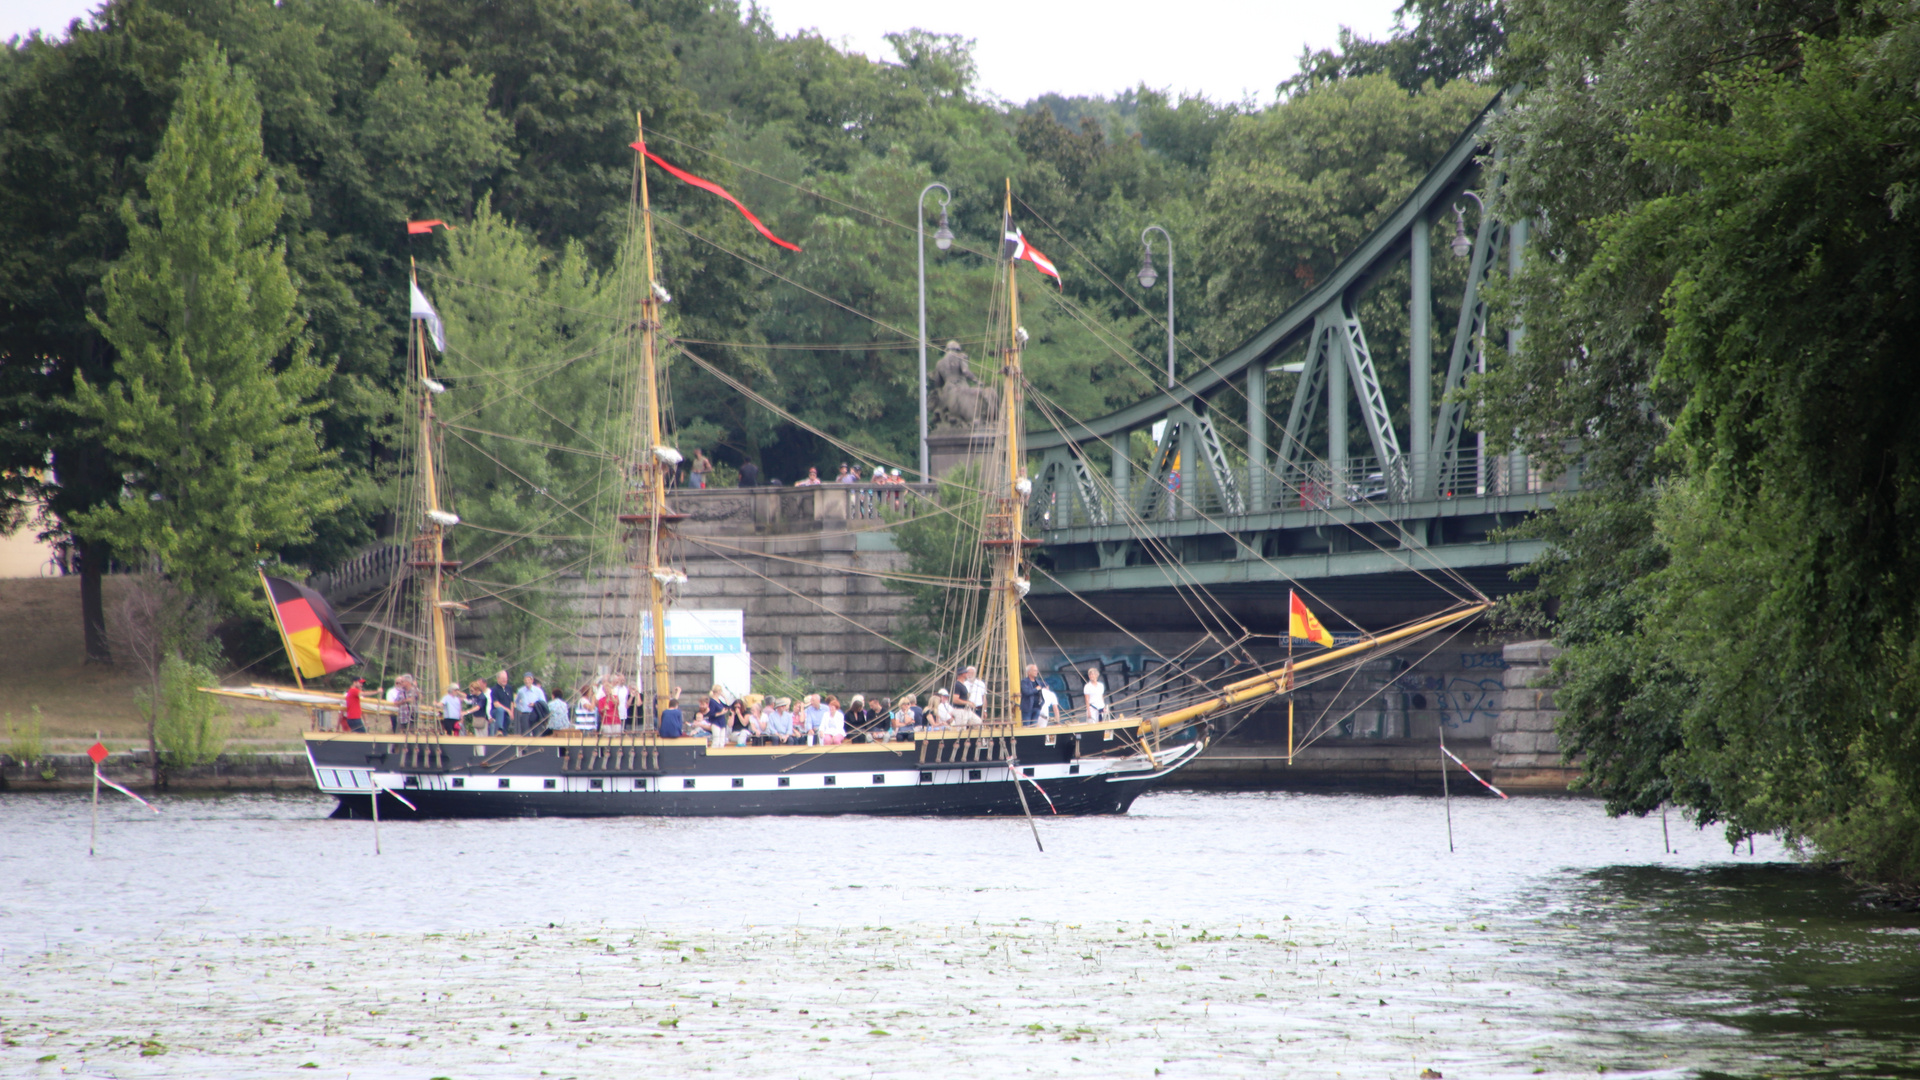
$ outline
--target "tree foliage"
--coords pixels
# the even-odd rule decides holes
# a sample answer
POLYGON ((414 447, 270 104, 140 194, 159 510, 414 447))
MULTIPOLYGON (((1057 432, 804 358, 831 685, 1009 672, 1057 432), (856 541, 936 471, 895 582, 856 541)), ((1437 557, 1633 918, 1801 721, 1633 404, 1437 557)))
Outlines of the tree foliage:
POLYGON ((169 577, 191 592, 239 606, 256 588, 253 566, 259 552, 299 542, 311 536, 314 519, 341 507, 338 478, 310 420, 327 371, 311 361, 282 247, 273 237, 284 204, 261 151, 259 106, 250 79, 218 54, 187 64, 172 118, 148 173, 144 213, 129 201, 122 210, 129 251, 103 275, 104 311, 93 323, 117 354, 112 380, 102 385, 78 379, 73 409, 105 448, 134 467, 124 476, 119 500, 77 515, 79 535, 157 560, 169 577))
MULTIPOLYGON (((284 202, 269 242, 280 245, 302 334, 286 348, 278 374, 302 347, 325 382, 310 393, 322 448, 336 457, 345 505, 273 538, 260 536, 260 556, 323 569, 360 544, 406 531, 403 472, 414 438, 404 296, 410 258, 446 315, 452 348, 442 364, 467 429, 447 434, 450 499, 467 521, 518 535, 508 544, 459 539, 501 581, 534 597, 536 579, 587 551, 577 522, 527 491, 575 491, 599 465, 614 354, 593 351, 626 230, 636 109, 655 153, 725 185, 803 252, 771 248, 724 202, 653 172, 651 191, 668 329, 691 351, 768 403, 747 399, 681 352, 666 350, 673 439, 729 468, 748 460, 784 480, 854 453, 904 464, 917 458, 915 197, 934 180, 951 190, 952 251, 927 250, 929 338, 961 341, 987 375, 994 364, 986 329, 1008 179, 1018 226, 1064 269, 1064 290, 1023 273, 1022 308, 1035 429, 1059 414, 1097 416, 1148 395, 1161 379, 1165 292, 1135 285, 1144 226, 1158 224, 1174 235, 1179 368, 1192 373, 1299 294, 1302 258, 1319 274, 1343 257, 1451 140, 1488 92, 1463 81, 1435 89, 1381 78, 1336 80, 1273 105, 1179 97, 1142 85, 1111 95, 1000 103, 978 91, 971 40, 912 26, 888 37, 889 57, 852 54, 811 32, 781 33, 752 5, 661 0, 523 0, 481 5, 432 0, 114 0, 61 38, 17 42, 0 61, 0 526, 44 495, 56 535, 120 503, 121 477, 163 474, 149 443, 117 450, 73 433, 74 376, 103 389, 126 358, 86 317, 106 310, 106 270, 129 250, 121 203, 142 192, 188 64, 221 51, 257 94, 263 172, 284 202), (457 230, 408 239, 404 221, 441 217, 457 230), (535 478, 514 494, 504 477, 535 478)), ((1360 302, 1384 349, 1397 348, 1387 284, 1360 302)), ((515 640, 536 651, 543 618, 535 602, 515 640)), ((102 530, 87 550, 95 578, 109 555, 102 530)))
POLYGON ((1297 74, 1282 84, 1283 92, 1297 93, 1316 86, 1378 74, 1411 91, 1464 79, 1485 79, 1505 46, 1505 5, 1498 0, 1404 0, 1396 12, 1395 31, 1384 41, 1357 36, 1349 27, 1341 26, 1336 49, 1303 50, 1297 74))
POLYGON ((1517 166, 1507 205, 1549 221, 1543 247, 1508 300, 1529 329, 1523 346, 1481 382, 1490 429, 1549 454, 1583 434, 1589 491, 1538 528, 1556 542, 1542 584, 1560 595, 1567 740, 1615 811, 1644 812, 1671 801, 1737 835, 1774 830, 1878 879, 1920 882, 1920 744, 1913 627, 1920 608, 1912 545, 1916 467, 1915 307, 1920 238, 1913 216, 1916 30, 1911 8, 1894 5, 1622 8, 1604 13, 1536 2, 1513 9, 1514 59, 1534 89, 1506 121, 1501 146, 1517 166))

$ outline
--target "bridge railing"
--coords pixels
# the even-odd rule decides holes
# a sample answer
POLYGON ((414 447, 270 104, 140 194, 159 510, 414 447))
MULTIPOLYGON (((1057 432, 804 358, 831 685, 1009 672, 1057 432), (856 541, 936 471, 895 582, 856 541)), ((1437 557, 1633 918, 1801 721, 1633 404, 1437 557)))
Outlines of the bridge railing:
POLYGON ((1483 461, 1477 447, 1466 447, 1457 459, 1438 467, 1431 479, 1423 475, 1422 463, 1402 460, 1388 468, 1375 456, 1352 457, 1337 471, 1325 463, 1291 464, 1273 470, 1237 463, 1226 483, 1203 469, 1198 476, 1137 472, 1132 475, 1125 514, 1114 514, 1115 488, 1103 478, 1089 487, 1062 477, 1038 490, 1028 507, 1027 528, 1033 533, 1133 522, 1167 522, 1195 518, 1218 519, 1278 511, 1325 510, 1359 506, 1394 507, 1425 502, 1557 492, 1577 488, 1577 475, 1547 476, 1525 455, 1488 455, 1483 461))

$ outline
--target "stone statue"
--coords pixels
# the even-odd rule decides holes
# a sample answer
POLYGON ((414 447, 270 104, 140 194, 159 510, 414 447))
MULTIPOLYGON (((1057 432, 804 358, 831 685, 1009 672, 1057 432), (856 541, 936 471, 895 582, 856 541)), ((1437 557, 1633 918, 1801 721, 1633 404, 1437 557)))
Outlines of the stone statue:
POLYGON ((944 354, 938 362, 932 375, 930 391, 930 428, 972 429, 990 425, 997 419, 998 397, 983 385, 971 369, 968 356, 957 341, 948 341, 944 354))

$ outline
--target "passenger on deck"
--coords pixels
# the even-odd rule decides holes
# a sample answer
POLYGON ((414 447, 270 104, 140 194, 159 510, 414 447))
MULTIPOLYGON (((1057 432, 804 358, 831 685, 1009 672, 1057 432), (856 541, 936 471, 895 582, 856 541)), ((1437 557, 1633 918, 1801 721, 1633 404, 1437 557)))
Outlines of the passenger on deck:
POLYGON ((507 733, 513 709, 514 696, 506 669, 496 671, 493 683, 487 688, 488 704, 486 734, 503 735, 507 733))
POLYGON ((524 672, 523 684, 514 694, 514 718, 510 734, 531 733, 537 720, 544 716, 548 697, 533 672, 524 672))
POLYGON ((420 693, 414 675, 401 673, 387 693, 387 701, 395 706, 395 713, 392 725, 393 732, 410 732, 415 726, 420 699, 420 693))
POLYGON ((487 682, 483 679, 475 679, 468 686, 466 718, 462 726, 462 733, 469 735, 483 735, 488 733, 492 704, 487 682))
POLYGON ((705 716, 696 718, 694 734, 704 737, 716 748, 726 745, 728 726, 727 714, 723 713, 717 716, 705 716))
POLYGON ((956 688, 951 700, 951 726, 962 727, 979 725, 982 721, 981 713, 976 709, 977 703, 971 700, 971 687, 964 681, 956 688))
POLYGON ((1101 678, 1101 669, 1097 666, 1087 668, 1087 681, 1082 688, 1085 696, 1088 722, 1099 722, 1104 719, 1106 711, 1106 688, 1101 678))
POLYGON ((467 709, 467 700, 461 693, 458 683, 449 683, 443 696, 440 700, 442 715, 441 725, 445 734, 454 735, 459 733, 461 721, 467 709))
POLYGON ((581 684, 575 697, 571 713, 571 726, 576 729, 589 732, 597 730, 600 725, 600 718, 596 700, 598 688, 593 681, 581 684))
POLYGON ((666 708, 662 710, 659 720, 659 733, 662 738, 681 738, 684 733, 684 724, 678 698, 668 700, 666 708))
POLYGON ((1050 685, 1042 684, 1042 704, 1035 722, 1039 726, 1045 726, 1059 721, 1060 715, 1060 708, 1058 695, 1050 685))
POLYGON ((344 732, 359 732, 364 733, 366 729, 363 715, 362 696, 365 683, 365 678, 355 678, 344 695, 343 709, 339 721, 340 730, 344 732))
POLYGON ((620 700, 613 693, 602 693, 594 703, 599 728, 602 733, 618 733, 623 730, 624 718, 620 710, 620 700))
POLYGON ((631 713, 632 689, 623 673, 615 672, 607 675, 602 692, 614 698, 616 705, 617 726, 628 724, 631 713))
POLYGON ((964 688, 964 699, 969 707, 984 715, 987 709, 988 699, 988 689, 986 683, 980 679, 974 666, 968 665, 962 672, 956 688, 956 702, 963 696, 958 691, 964 688))
POLYGON ((820 694, 808 694, 805 699, 805 703, 796 722, 796 736, 803 736, 805 744, 812 745, 816 741, 828 709, 822 702, 820 694))
POLYGON ((1031 725, 1037 720, 1042 702, 1042 691, 1044 684, 1040 678, 1040 672, 1037 664, 1028 664, 1020 684, 1020 707, 1022 724, 1031 725))
POLYGON ((913 738, 915 730, 924 724, 922 710, 915 704, 916 700, 915 695, 909 694, 897 699, 891 718, 891 737, 897 740, 909 740, 913 738))
POLYGON ((847 728, 856 736, 869 733, 876 714, 867 701, 864 695, 856 694, 850 700, 846 714, 847 728))
POLYGON ((735 746, 758 745, 763 743, 764 727, 759 703, 748 705, 748 699, 743 698, 732 703, 728 711, 730 737, 735 746))
POLYGON ((837 697, 829 696, 825 704, 826 712, 819 727, 819 737, 821 745, 831 746, 844 744, 846 737, 846 715, 842 710, 837 697))
POLYGON ((776 700, 773 708, 763 714, 766 742, 770 745, 787 745, 792 741, 794 730, 794 718, 791 708, 791 699, 783 697, 776 700))
POLYGON ((933 691, 933 703, 928 714, 928 727, 936 730, 954 727, 954 712, 951 702, 951 694, 945 687, 933 691))

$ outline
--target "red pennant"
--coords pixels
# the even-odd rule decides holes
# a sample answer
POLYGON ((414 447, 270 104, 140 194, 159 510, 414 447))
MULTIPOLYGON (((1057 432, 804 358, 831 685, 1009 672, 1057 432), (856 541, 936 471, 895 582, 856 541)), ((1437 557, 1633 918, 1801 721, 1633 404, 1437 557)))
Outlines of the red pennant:
POLYGON ((749 210, 722 186, 672 166, 646 149, 643 143, 635 142, 629 145, 648 159, 677 179, 717 195, 730 203, 770 242, 792 251, 801 252, 800 247, 775 235, 749 210))
POLYGON ((453 227, 438 219, 431 219, 422 221, 408 221, 407 230, 410 235, 430 234, 435 225, 451 230, 453 227))

